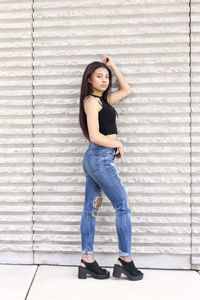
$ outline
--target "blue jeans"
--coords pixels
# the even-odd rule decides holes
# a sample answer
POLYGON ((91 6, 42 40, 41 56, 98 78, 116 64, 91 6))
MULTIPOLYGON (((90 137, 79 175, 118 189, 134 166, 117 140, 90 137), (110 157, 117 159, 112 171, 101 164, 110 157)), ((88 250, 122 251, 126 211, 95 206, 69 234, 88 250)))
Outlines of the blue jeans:
POLYGON ((90 142, 89 146, 85 153, 82 165, 86 176, 85 195, 85 200, 80 224, 82 244, 82 254, 93 254, 93 246, 95 230, 96 217, 98 212, 98 208, 95 200, 100 197, 102 197, 101 192, 102 190, 111 202, 115 210, 116 218, 116 227, 118 238, 119 256, 127 256, 131 255, 131 237, 132 233, 131 218, 131 210, 128 203, 128 194, 118 175, 118 173, 114 163, 114 158, 117 148, 106 147, 98 145, 92 142, 90 142))

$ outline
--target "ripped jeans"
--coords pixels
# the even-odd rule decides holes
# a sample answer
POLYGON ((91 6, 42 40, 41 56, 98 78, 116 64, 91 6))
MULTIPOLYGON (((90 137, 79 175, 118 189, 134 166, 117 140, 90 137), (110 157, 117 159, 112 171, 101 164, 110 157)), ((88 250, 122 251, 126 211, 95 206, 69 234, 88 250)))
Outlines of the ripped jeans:
POLYGON ((132 233, 131 218, 131 210, 128 203, 128 194, 118 175, 118 173, 114 163, 114 158, 117 148, 107 147, 98 145, 92 142, 90 142, 89 146, 85 153, 82 165, 86 176, 85 195, 85 201, 80 224, 82 244, 82 254, 93 254, 93 248, 95 229, 96 218, 98 211, 98 201, 102 200, 101 190, 110 200, 115 210, 116 218, 116 227, 118 239, 119 256, 127 256, 131 255, 131 237, 132 233))

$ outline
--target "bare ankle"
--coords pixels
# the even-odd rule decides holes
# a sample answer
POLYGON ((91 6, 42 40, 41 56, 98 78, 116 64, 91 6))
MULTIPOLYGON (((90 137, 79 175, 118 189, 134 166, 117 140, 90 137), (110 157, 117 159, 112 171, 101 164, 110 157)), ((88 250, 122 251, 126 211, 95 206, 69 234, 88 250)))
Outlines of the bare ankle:
MULTIPOLYGON (((94 259, 93 254, 82 254, 82 259, 87 262, 89 263, 94 262, 94 259)), ((80 264, 82 267, 86 267, 84 263, 81 262, 80 264)))
POLYGON ((120 256, 120 258, 126 262, 130 262, 132 260, 131 256, 120 256))
POLYGON ((93 254, 82 254, 82 257, 85 261, 90 262, 94 261, 93 254))

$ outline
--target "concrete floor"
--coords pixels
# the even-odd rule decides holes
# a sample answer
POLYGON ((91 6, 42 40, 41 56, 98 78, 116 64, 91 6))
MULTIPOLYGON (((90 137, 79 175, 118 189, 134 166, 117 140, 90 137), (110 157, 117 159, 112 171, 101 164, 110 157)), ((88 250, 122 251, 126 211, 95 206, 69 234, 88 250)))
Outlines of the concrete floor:
POLYGON ((111 277, 113 268, 107 268, 111 274, 110 279, 98 280, 91 277, 86 279, 77 279, 78 267, 64 266, 40 265, 1 265, 0 267, 0 299, 3 300, 84 300, 96 299, 95 300, 112 298, 116 300, 120 299, 149 300, 200 300, 200 273, 196 271, 186 270, 178 270, 140 269, 144 274, 144 278, 139 281, 131 281, 127 280, 125 275, 123 274, 121 279, 111 277))

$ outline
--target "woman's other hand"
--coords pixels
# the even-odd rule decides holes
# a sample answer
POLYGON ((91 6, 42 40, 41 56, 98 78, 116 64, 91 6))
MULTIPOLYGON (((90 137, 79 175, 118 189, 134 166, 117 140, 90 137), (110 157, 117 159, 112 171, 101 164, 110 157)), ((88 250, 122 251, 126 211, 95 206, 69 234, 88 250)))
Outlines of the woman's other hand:
POLYGON ((114 63, 112 59, 111 56, 105 55, 101 55, 101 56, 103 63, 105 63, 108 67, 113 68, 111 67, 115 64, 114 63))
POLYGON ((122 143, 120 141, 120 146, 117 147, 118 153, 115 154, 115 157, 118 158, 122 158, 124 154, 124 148, 122 143))

